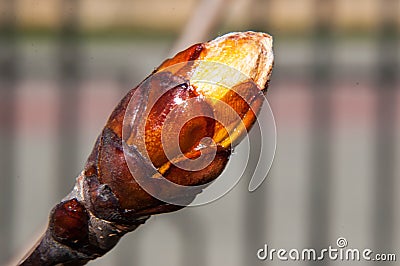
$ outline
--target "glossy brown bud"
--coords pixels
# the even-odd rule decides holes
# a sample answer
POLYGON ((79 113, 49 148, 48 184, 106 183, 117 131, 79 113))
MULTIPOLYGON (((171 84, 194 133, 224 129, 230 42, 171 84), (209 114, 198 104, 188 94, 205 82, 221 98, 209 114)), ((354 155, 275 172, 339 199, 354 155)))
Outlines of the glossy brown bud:
POLYGON ((88 237, 89 229, 88 224, 89 216, 84 206, 80 203, 74 198, 70 200, 62 202, 55 207, 51 216, 50 222, 50 226, 53 237, 58 241, 65 244, 69 245, 73 245, 80 244, 88 241, 88 237))
POLYGON ((129 91, 114 110, 100 134, 81 174, 77 177, 75 186, 71 193, 52 210, 48 229, 37 246, 19 265, 55 265, 59 263, 70 265, 81 265, 109 251, 125 233, 132 231, 145 222, 151 215, 175 211, 191 203, 202 190, 222 173, 231 155, 231 148, 237 145, 253 124, 263 102, 263 96, 268 86, 273 64, 272 39, 268 34, 253 32, 238 32, 224 35, 211 41, 194 45, 165 61, 148 77, 136 87, 129 91))

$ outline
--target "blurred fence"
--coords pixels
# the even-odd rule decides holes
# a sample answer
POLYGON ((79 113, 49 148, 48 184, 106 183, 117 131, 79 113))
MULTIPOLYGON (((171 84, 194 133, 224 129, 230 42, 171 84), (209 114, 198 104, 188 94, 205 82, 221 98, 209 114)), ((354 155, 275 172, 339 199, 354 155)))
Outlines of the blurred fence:
MULTIPOLYGON (((220 11, 221 16, 205 38, 211 38, 226 31, 251 29, 269 32, 274 36, 276 61, 268 98, 277 121, 278 145, 274 164, 266 182, 253 194, 246 191, 249 179, 243 181, 225 197, 209 205, 155 217, 122 241, 114 251, 91 264, 99 265, 264 265, 256 257, 256 251, 266 243, 277 248, 323 248, 334 243, 338 237, 346 237, 352 247, 367 248, 400 255, 399 205, 400 107, 400 28, 400 1, 389 0, 377 1, 247 1, 232 0, 220 11)), ((178 32, 196 10, 196 1, 126 1, 114 1, 108 5, 94 1, 57 1, 47 6, 37 1, 1 1, 0 47, 0 264, 6 262, 23 246, 30 244, 36 231, 46 223, 49 209, 69 191, 107 117, 122 96, 149 73, 166 57, 178 32), (118 36, 112 31, 131 27, 135 29, 118 36), (50 33, 31 33, 30 25, 50 33)), ((308 265, 313 263, 272 261, 267 265, 308 265)), ((234 174, 238 169, 229 164, 225 174, 234 174)), ((341 262, 323 261, 321 265, 335 265, 341 262)))

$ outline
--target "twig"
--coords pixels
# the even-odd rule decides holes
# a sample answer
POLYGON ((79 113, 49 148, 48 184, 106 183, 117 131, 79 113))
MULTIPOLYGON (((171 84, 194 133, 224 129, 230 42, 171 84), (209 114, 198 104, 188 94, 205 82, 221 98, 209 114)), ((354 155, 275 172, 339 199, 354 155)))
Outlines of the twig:
MULTIPOLYGON (((77 177, 75 186, 71 193, 52 209, 50 215, 49 224, 39 243, 18 265, 22 266, 43 265, 83 265, 92 260, 103 255, 113 248, 123 235, 134 230, 152 215, 179 210, 192 202, 198 193, 221 174, 230 156, 231 149, 251 127, 264 98, 261 91, 267 88, 273 64, 272 43, 271 37, 265 33, 246 32, 225 35, 212 41, 195 45, 161 64, 152 75, 125 96, 113 112, 99 137, 82 173, 77 177), (238 80, 232 85, 235 89, 234 93, 221 86, 210 89, 203 83, 192 85, 192 74, 196 73, 203 77, 210 75, 209 71, 194 63, 198 58, 217 66, 227 66, 235 69, 250 80, 238 80), (208 97, 222 101, 235 111, 243 123, 225 116, 234 127, 229 128, 229 135, 225 134, 228 129, 220 127, 215 120, 203 115, 210 111, 219 112, 213 102, 205 100, 203 105, 190 105, 191 98, 197 101, 208 97), (168 159, 160 136, 171 112, 173 128, 178 128, 180 142, 173 145, 176 133, 171 131, 166 146, 183 152, 181 156, 168 159), (171 162, 191 162, 188 158, 207 161, 207 165, 197 170, 184 169, 171 162), (215 141, 211 144, 201 143, 204 138, 211 138, 215 141), (185 187, 184 191, 164 179, 185 187), (184 108, 174 115, 174 108, 184 108), (130 121, 127 125, 123 121, 130 121), (156 95, 161 95, 158 100, 156 95)), ((217 76, 231 80, 226 75, 226 69, 216 67, 209 78, 217 76)), ((216 120, 226 126, 226 121, 216 120)))
MULTIPOLYGON (((209 38, 209 34, 211 31, 223 18, 221 14, 224 7, 229 0, 200 0, 193 12, 193 14, 188 22, 183 29, 182 32, 171 50, 171 55, 175 54, 176 52, 185 48, 194 43, 202 42, 209 38)), ((28 243, 26 247, 22 249, 12 259, 7 265, 12 266, 16 265, 24 255, 26 256, 32 252, 34 247, 40 242, 41 238, 47 228, 43 226, 28 243)))

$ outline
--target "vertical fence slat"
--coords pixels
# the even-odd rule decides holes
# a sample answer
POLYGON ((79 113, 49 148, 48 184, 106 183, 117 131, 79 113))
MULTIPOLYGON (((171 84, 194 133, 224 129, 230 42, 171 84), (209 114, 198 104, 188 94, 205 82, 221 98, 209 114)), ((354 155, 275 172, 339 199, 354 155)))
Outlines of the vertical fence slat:
MULTIPOLYGON (((254 125, 249 136, 250 140, 250 151, 247 164, 248 168, 244 173, 240 183, 242 192, 241 196, 244 202, 244 208, 242 211, 242 231, 244 242, 244 247, 242 255, 242 265, 255 265, 259 262, 256 253, 259 248, 268 240, 266 239, 268 222, 266 219, 268 210, 266 203, 267 201, 266 189, 265 184, 258 188, 256 192, 250 193, 248 190, 249 181, 253 178, 252 172, 247 170, 254 170, 260 158, 261 146, 263 136, 257 121, 254 125)), ((252 23, 258 26, 263 25, 263 27, 268 28, 268 20, 261 23, 261 14, 266 11, 270 1, 251 0, 249 5, 258 6, 253 12, 252 23)), ((268 162, 259 162, 263 164, 268 162)))
MULTIPOLYGON (((267 198, 272 199, 266 194, 267 190, 267 184, 262 185, 255 191, 251 193, 248 190, 249 181, 253 178, 253 175, 258 163, 263 164, 267 164, 268 162, 259 161, 261 150, 261 144, 266 145, 265 139, 263 143, 262 138, 268 137, 262 135, 260 122, 256 121, 249 135, 249 145, 250 143, 249 155, 245 171, 240 183, 241 196, 244 208, 241 210, 242 214, 242 231, 244 242, 241 266, 242 265, 255 265, 259 262, 255 252, 265 243, 266 239, 268 222, 266 219, 268 210, 267 203, 267 198)), ((270 172, 269 175, 274 176, 270 172)), ((264 183, 268 183, 265 180, 264 183)))
POLYGON ((17 166, 15 160, 15 115, 15 95, 16 85, 18 81, 18 69, 17 62, 18 52, 16 44, 15 21, 15 3, 11 0, 3 2, 4 9, 1 16, 0 29, 0 105, 0 176, 0 213, 1 217, 0 236, 0 263, 4 261, 11 256, 11 249, 13 225, 12 217, 13 217, 14 206, 13 183, 15 171, 14 170, 17 166))
POLYGON ((398 58, 396 57, 399 47, 398 39, 399 33, 397 25, 399 2, 395 0, 386 0, 380 2, 379 15, 380 26, 378 29, 377 39, 378 49, 376 85, 377 111, 375 129, 376 127, 375 158, 375 172, 374 195, 370 195, 374 198, 374 227, 373 231, 375 250, 382 252, 392 252, 395 250, 394 243, 394 209, 398 207, 395 202, 395 164, 399 162, 395 157, 395 151, 396 129, 395 125, 396 117, 396 90, 398 78, 398 73, 400 72, 398 58))
MULTIPOLYGON (((331 157, 331 128, 332 106, 331 97, 333 87, 331 73, 333 69, 332 60, 333 44, 334 40, 332 36, 332 20, 334 16, 334 1, 330 0, 319 0, 315 2, 315 23, 313 35, 314 49, 314 62, 312 69, 311 77, 313 98, 312 109, 312 119, 311 146, 309 198, 309 212, 308 233, 309 237, 307 246, 313 247, 317 250, 324 248, 330 241, 329 237, 330 221, 330 199, 331 193, 330 189, 332 181, 331 157)), ((329 265, 329 260, 318 262, 318 265, 329 265)), ((310 262, 309 265, 315 265, 315 262, 310 262)))
POLYGON ((59 71, 60 103, 59 110, 59 158, 57 188, 57 193, 61 198, 70 191, 74 183, 74 178, 79 173, 82 162, 78 162, 77 158, 78 128, 79 120, 78 122, 79 113, 78 104, 81 73, 80 65, 82 60, 82 54, 80 45, 79 26, 79 1, 75 0, 62 0, 60 12, 62 25, 61 26, 59 40, 59 51, 58 55, 59 71))

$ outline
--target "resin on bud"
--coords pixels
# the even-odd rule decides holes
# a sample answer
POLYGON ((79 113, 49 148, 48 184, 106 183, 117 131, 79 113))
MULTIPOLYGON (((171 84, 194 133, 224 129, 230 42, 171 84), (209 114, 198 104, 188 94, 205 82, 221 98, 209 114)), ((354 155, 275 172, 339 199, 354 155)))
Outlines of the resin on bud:
POLYGON ((221 174, 227 163, 233 146, 237 145, 253 124, 264 100, 263 96, 268 86, 273 64, 272 39, 268 34, 252 32, 230 33, 205 43, 196 44, 165 61, 147 78, 124 97, 114 110, 97 140, 90 156, 71 193, 51 211, 49 228, 39 244, 20 265, 54 265, 58 263, 74 263, 78 265, 102 255, 112 248, 125 233, 132 231, 154 214, 174 211, 188 205, 207 185, 221 174))

